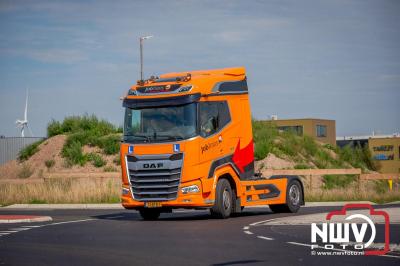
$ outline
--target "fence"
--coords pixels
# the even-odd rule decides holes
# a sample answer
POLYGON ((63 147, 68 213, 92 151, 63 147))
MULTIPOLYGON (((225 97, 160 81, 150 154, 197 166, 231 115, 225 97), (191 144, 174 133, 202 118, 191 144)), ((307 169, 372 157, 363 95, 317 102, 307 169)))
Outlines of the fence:
POLYGON ((390 183, 390 190, 392 186, 392 181, 396 179, 400 179, 400 173, 384 173, 362 174, 362 170, 357 168, 355 169, 301 169, 289 170, 291 169, 285 170, 272 170, 274 169, 264 171, 263 174, 268 176, 277 175, 296 175, 308 177, 309 187, 311 190, 313 187, 313 176, 334 175, 358 175, 358 189, 360 189, 360 186, 363 181, 374 180, 388 180, 390 183))
POLYGON ((42 137, 6 137, 4 138, 0 138, 0 166, 8 161, 16 159, 18 157, 18 153, 25 147, 37 141, 45 139, 42 137))

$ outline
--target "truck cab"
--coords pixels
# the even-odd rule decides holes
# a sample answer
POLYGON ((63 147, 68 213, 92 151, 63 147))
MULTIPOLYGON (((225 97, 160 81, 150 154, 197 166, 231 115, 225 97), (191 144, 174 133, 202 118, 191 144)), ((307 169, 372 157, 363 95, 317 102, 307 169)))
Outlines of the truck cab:
POLYGON ((299 178, 294 176, 264 178, 254 173, 254 146, 252 132, 251 115, 246 75, 244 67, 224 69, 171 73, 138 81, 136 85, 131 87, 123 100, 125 111, 124 133, 120 151, 122 174, 122 204, 125 208, 139 210, 144 219, 155 219, 163 212, 169 212, 176 208, 208 208, 215 217, 226 218, 235 212, 240 212, 244 206, 267 205, 276 211, 297 211, 303 201, 303 187, 299 178))

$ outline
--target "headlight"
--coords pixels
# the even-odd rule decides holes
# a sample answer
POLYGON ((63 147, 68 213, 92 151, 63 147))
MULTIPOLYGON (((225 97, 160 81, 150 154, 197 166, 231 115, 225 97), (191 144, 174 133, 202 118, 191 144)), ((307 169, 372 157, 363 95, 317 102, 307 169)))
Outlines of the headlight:
POLYGON ((182 193, 185 194, 192 193, 196 193, 200 192, 200 190, 198 186, 196 185, 190 185, 192 186, 183 187, 181 190, 182 193))
POLYGON ((192 85, 186 85, 188 86, 183 86, 178 89, 178 92, 188 92, 192 89, 192 85))

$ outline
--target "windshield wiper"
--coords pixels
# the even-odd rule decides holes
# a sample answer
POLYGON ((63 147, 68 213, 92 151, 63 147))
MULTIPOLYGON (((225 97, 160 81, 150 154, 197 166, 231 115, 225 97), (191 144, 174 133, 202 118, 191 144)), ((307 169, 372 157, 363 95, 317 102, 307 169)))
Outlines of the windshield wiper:
POLYGON ((142 134, 137 134, 133 135, 124 135, 127 137, 141 138, 146 140, 147 142, 151 142, 151 140, 150 136, 142 134))
POLYGON ((163 135, 157 135, 157 137, 158 139, 163 138, 165 138, 165 140, 174 140, 179 141, 177 140, 181 140, 185 139, 181 136, 164 135, 163 135))

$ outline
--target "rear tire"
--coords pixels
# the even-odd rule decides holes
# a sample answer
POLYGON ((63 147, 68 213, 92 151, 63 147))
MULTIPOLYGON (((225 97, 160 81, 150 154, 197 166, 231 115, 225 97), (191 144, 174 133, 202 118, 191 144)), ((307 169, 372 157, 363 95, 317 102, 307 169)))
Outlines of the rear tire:
POLYGON ((303 198, 304 196, 302 190, 301 183, 297 180, 291 180, 288 185, 287 187, 286 200, 286 204, 284 204, 270 205, 269 207, 273 212, 278 213, 297 213, 300 208, 301 203, 303 202, 303 198))
POLYGON ((233 211, 234 204, 233 203, 232 189, 228 180, 224 179, 220 179, 217 184, 216 189, 216 197, 214 206, 210 210, 212 216, 216 218, 225 219, 229 217, 233 211))
POLYGON ((161 213, 161 210, 157 209, 153 209, 143 208, 144 209, 140 209, 139 212, 143 220, 157 220, 159 217, 161 213))

